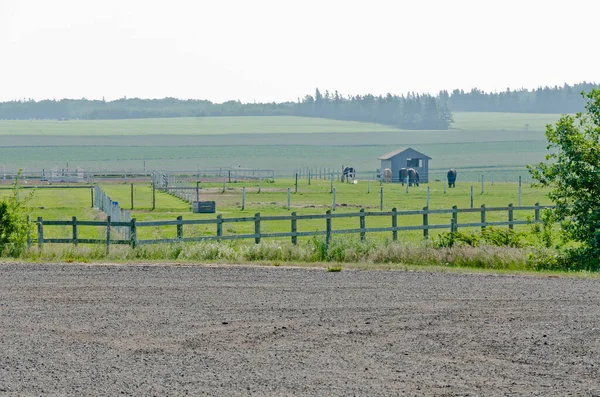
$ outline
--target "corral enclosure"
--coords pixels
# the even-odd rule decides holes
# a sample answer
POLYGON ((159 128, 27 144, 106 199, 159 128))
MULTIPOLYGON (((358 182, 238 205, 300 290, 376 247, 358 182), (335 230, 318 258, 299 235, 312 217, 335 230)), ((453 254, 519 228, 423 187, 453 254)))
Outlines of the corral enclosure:
POLYGON ((1 171, 52 169, 57 166, 101 170, 188 170, 224 167, 257 168, 274 169, 279 177, 290 177, 296 168, 302 167, 338 169, 344 164, 354 166, 359 171, 374 171, 379 167, 378 156, 402 146, 410 146, 435 158, 430 165, 430 180, 441 179, 449 167, 459 168, 459 180, 476 180, 482 173, 503 181, 515 181, 519 175, 526 177, 525 165, 543 160, 546 150, 544 126, 557 120, 559 115, 484 113, 455 113, 454 129, 447 131, 402 131, 390 127, 374 124, 291 117, 242 117, 84 121, 80 120, 56 121, 0 121, 1 171))
MULTIPOLYGON (((441 232, 450 232, 453 215, 450 210, 454 205, 460 210, 456 219, 461 228, 480 229, 480 206, 485 205, 488 209, 486 221, 490 226, 501 221, 504 228, 511 216, 507 211, 507 206, 528 207, 525 211, 516 209, 512 214, 517 232, 529 230, 529 222, 539 217, 539 212, 534 216, 534 205, 539 202, 543 207, 552 204, 543 191, 532 187, 527 182, 519 189, 518 183, 484 182, 483 194, 480 184, 458 183, 456 188, 446 190, 442 181, 407 189, 399 184, 380 184, 375 181, 359 181, 356 185, 320 179, 300 179, 296 193, 293 179, 277 179, 272 183, 249 180, 224 184, 212 182, 183 182, 170 185, 182 189, 195 201, 197 185, 200 200, 216 202, 217 214, 195 214, 190 211, 191 203, 158 189, 153 197, 151 183, 101 183, 100 188, 124 210, 130 211, 125 215, 112 213, 112 221, 128 221, 134 218, 139 222, 158 221, 171 221, 169 225, 154 225, 137 228, 137 239, 142 240, 215 238, 220 235, 229 237, 246 236, 245 242, 254 242, 256 230, 255 216, 280 218, 276 220, 263 219, 259 226, 261 234, 290 233, 290 215, 296 213, 300 218, 295 229, 302 234, 298 241, 306 241, 326 231, 325 212, 331 211, 334 218, 330 224, 333 235, 350 233, 351 238, 358 238, 358 228, 384 228, 366 234, 366 239, 383 241, 392 239, 393 234, 390 228, 394 223, 390 212, 395 208, 399 212, 415 210, 398 216, 397 225, 401 228, 397 235, 399 241, 421 241, 425 236, 419 225, 425 225, 421 211, 425 206, 434 211, 428 217, 428 225, 433 225, 428 234, 432 238, 441 232), (202 224, 188 223, 179 228, 174 223, 179 216, 185 221, 211 220, 202 224), (369 214, 363 222, 357 215, 362 208, 369 214), (218 215, 224 220, 220 225, 214 222, 218 215), (246 220, 232 222, 232 218, 246 220), (492 211, 500 206, 504 209, 492 211)), ((100 212, 97 204, 98 192, 95 188, 93 209, 90 187, 59 188, 54 185, 37 189, 33 202, 33 220, 43 217, 45 239, 68 239, 63 243, 70 243, 73 235, 71 220, 104 222, 95 226, 85 225, 78 230, 79 239, 104 239, 106 231, 106 215, 110 211, 100 212), (60 225, 52 225, 52 221, 60 221, 60 225)), ((128 223, 119 235, 119 226, 114 227, 112 238, 116 240, 129 240, 128 223)), ((275 240, 290 242, 289 235, 275 240)), ((9 194, 9 189, 0 189, 0 195, 9 194)), ((20 194, 24 195, 31 190, 26 189, 20 194)))

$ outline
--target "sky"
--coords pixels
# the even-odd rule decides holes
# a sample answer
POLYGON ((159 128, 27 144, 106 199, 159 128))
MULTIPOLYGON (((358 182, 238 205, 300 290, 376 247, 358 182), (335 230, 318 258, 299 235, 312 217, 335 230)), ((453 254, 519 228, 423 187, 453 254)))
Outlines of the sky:
POLYGON ((0 100, 82 98, 111 100, 125 97, 206 99, 216 102, 231 100, 265 102, 294 100, 314 92, 316 87, 346 94, 427 92, 434 94, 441 90, 480 88, 489 91, 569 84, 585 81, 600 82, 600 57, 596 20, 600 12, 600 1, 469 0, 169 0, 0 0, 0 100))

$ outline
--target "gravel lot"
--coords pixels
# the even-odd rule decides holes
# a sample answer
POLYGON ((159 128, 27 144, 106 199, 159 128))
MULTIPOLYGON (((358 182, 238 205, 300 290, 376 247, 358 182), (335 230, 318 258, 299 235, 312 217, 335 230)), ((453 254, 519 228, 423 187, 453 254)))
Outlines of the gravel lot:
POLYGON ((300 395, 321 396, 459 395, 480 396, 567 395, 600 396, 600 280, 523 276, 469 275, 452 273, 357 271, 330 273, 317 269, 244 267, 76 265, 0 264, 0 395, 256 395, 263 396, 300 395))

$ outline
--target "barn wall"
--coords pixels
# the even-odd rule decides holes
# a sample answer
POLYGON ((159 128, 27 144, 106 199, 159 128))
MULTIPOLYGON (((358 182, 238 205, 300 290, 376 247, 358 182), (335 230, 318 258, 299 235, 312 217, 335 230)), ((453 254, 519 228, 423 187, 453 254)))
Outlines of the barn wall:
POLYGON ((392 171, 392 182, 400 182, 399 174, 400 168, 406 168, 408 158, 422 158, 422 167, 413 167, 419 174, 420 182, 427 183, 429 182, 428 164, 429 160, 425 155, 412 149, 409 149, 393 157, 389 160, 381 160, 382 168, 390 168, 392 171))

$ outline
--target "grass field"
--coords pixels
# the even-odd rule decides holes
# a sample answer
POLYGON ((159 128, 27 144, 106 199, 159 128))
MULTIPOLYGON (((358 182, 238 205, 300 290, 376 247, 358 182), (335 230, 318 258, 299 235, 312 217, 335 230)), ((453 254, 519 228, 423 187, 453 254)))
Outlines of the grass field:
POLYGON ((444 171, 451 167, 458 168, 461 180, 476 180, 483 173, 486 179, 509 181, 528 176, 525 165, 543 161, 547 145, 543 131, 545 124, 555 122, 559 115, 488 113, 455 113, 454 129, 447 131, 402 131, 383 125, 296 117, 227 117, 86 121, 82 120, 60 121, 0 121, 0 171, 33 170, 72 167, 99 170, 189 170, 228 167, 275 169, 278 177, 290 177, 296 168, 304 167, 338 169, 343 165, 352 165, 361 172, 372 171, 380 167, 378 157, 399 147, 410 146, 432 157, 430 165, 434 179, 440 179, 444 171))
MULTIPOLYGON (((241 117, 208 117, 116 120, 68 120, 64 121, 46 120, 17 121, 7 120, 0 120, 0 135, 45 135, 56 136, 65 135, 70 136, 93 135, 195 135, 244 134, 294 133, 351 133, 374 132, 397 132, 402 130, 380 124, 342 121, 314 118, 283 116, 265 117, 261 116, 241 117)), ((483 112, 455 112, 452 128, 459 130, 484 131, 524 131, 527 123, 529 131, 544 131, 547 123, 554 123, 560 115, 554 114, 501 113, 483 112)))
MULTIPOLYGON (((329 181, 312 180, 309 187, 306 180, 300 180, 298 193, 291 196, 291 209, 287 211, 287 187, 293 187, 293 180, 278 180, 274 183, 263 184, 260 194, 255 183, 230 183, 225 193, 221 193, 222 184, 202 184, 201 200, 214 200, 217 204, 217 213, 226 218, 251 216, 258 212, 264 215, 288 215, 293 211, 299 214, 322 214, 333 205, 329 181), (244 185, 247 189, 245 210, 241 211, 241 189, 244 185)), ((430 209, 447 209, 455 205, 461 208, 470 208, 470 184, 459 183, 456 189, 448 189, 445 195, 441 181, 409 188, 409 193, 399 184, 384 184, 384 210, 389 212, 394 206, 398 210, 421 209, 426 205, 427 187, 430 188, 430 209)), ((91 207, 90 191, 86 189, 39 189, 35 191, 33 218, 40 216, 47 220, 70 220, 73 215, 83 220, 102 219, 103 215, 91 207)), ((189 204, 171 195, 159 192, 155 210, 151 212, 151 187, 147 184, 134 185, 134 209, 131 214, 139 221, 152 220, 173 220, 180 215, 187 219, 215 218, 215 214, 191 214, 189 204)), ((368 183, 360 181, 357 185, 336 183, 336 213, 357 212, 361 208, 372 211, 378 211, 380 201, 379 184, 371 183, 368 194, 368 183)), ((481 195, 481 185, 475 185, 474 206, 506 206, 510 203, 518 205, 518 188, 516 183, 492 183, 487 182, 485 186, 485 193, 481 195)), ((101 186, 105 192, 124 209, 129 209, 131 204, 130 185, 114 184, 101 186)), ((551 205, 544 192, 525 184, 522 188, 521 205, 532 205, 539 201, 542 205, 551 205)), ((175 237, 175 227, 168 228, 139 228, 138 233, 140 239, 175 237)), ((184 226, 184 234, 188 236, 216 235, 215 225, 184 226)), ((238 234, 253 233, 253 222, 228 224, 224 228, 224 234, 238 234)), ((289 221, 263 222, 262 232, 274 232, 289 231, 289 221)), ((333 229, 350 229, 359 227, 358 218, 343 218, 333 220, 333 229)), ((298 221, 298 231, 324 230, 324 221, 318 220, 298 221)), ((69 227, 47 227, 46 238, 67 238, 71 232, 69 227)), ((390 227, 390 218, 367 218, 367 227, 390 227)), ((101 228, 81 227, 80 237, 99 237, 104 232, 101 228)), ((450 224, 450 214, 430 215, 429 224, 450 224)), ((399 225, 416 225, 423 221, 420 215, 399 218, 399 225)), ((401 241, 420 241, 423 232, 405 232, 400 235, 401 241)), ((480 214, 460 214, 459 222, 478 222, 480 214)), ((506 220, 507 213, 488 213, 488 221, 506 220)), ((516 211, 514 219, 523 220, 534 215, 516 211)), ((388 234, 372 234, 371 239, 389 239, 388 234)), ((527 230, 526 226, 517 226, 517 230, 527 230)), ((0 194, 8 194, 9 190, 0 190, 0 194)), ((432 237, 440 232, 430 231, 432 237)))

